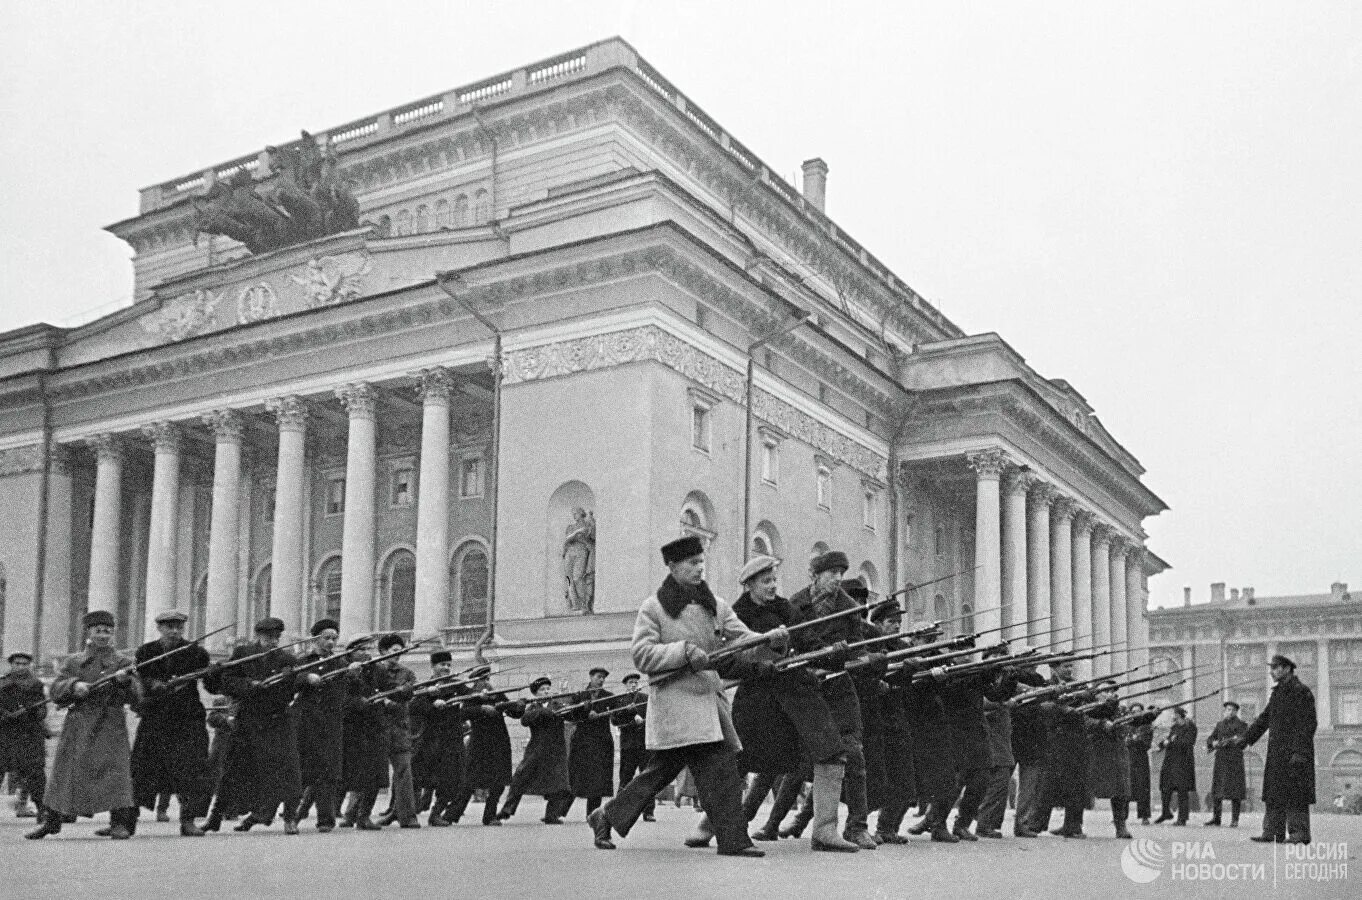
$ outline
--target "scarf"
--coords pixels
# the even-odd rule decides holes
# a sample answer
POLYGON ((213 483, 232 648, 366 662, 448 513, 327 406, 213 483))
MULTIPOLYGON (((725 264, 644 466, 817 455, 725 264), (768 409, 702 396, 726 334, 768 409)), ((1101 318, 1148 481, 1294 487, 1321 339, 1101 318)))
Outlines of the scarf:
POLYGON ((671 618, 678 618, 686 606, 693 603, 707 610, 711 616, 717 616, 717 600, 706 583, 702 581, 694 587, 683 585, 669 574, 657 591, 657 597, 665 613, 671 618))

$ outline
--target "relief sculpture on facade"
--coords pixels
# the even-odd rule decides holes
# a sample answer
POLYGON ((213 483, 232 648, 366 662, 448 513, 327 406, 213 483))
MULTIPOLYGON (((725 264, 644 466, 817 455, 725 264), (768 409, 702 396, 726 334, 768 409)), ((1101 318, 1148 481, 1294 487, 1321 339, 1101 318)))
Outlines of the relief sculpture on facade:
POLYGON ((159 310, 142 318, 141 323, 144 330, 164 342, 175 342, 200 334, 216 325, 216 308, 222 296, 200 289, 163 302, 159 310))
POLYGON ((290 276, 292 281, 303 287, 307 295, 307 307, 313 308, 341 303, 358 297, 362 290, 364 276, 372 270, 372 262, 366 255, 356 253, 339 256, 326 256, 310 259, 301 275, 290 276))

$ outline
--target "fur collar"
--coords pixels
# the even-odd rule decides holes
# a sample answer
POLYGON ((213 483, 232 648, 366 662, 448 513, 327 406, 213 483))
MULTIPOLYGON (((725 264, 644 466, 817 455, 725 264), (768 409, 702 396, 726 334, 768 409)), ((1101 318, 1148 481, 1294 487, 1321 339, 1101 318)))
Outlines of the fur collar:
POLYGON ((671 618, 678 618, 686 606, 692 603, 699 605, 708 611, 711 616, 717 616, 717 601, 707 584, 703 581, 695 587, 688 587, 677 581, 669 574, 657 591, 657 597, 665 613, 671 618))

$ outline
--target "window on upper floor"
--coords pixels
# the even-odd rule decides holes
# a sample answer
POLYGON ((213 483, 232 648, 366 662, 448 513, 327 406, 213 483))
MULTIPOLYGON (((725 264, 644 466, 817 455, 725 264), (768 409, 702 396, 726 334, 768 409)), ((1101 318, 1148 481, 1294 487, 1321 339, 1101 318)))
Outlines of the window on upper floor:
POLYGON ((440 199, 437 203, 435 209, 435 224, 438 229, 446 229, 452 227, 452 214, 450 202, 446 199, 440 199))
POLYGON ((419 234, 430 231, 430 215, 429 208, 423 204, 417 207, 414 218, 413 227, 414 233, 419 234))
POLYGON ((779 443, 773 438, 764 438, 762 443, 761 458, 761 475, 763 482, 772 485, 777 485, 779 478, 779 468, 780 458, 779 443))
POLYGON ((1362 725, 1362 689, 1350 688, 1334 691, 1334 697, 1335 708, 1334 713, 1335 723, 1339 725, 1362 725))
POLYGON ((934 554, 942 557, 945 553, 945 530, 943 525, 937 525, 934 531, 934 554))
POLYGON ((873 531, 877 528, 878 512, 878 492, 874 487, 866 486, 863 491, 863 504, 862 508, 863 526, 873 531))
POLYGON ((473 202, 473 217, 475 226, 486 224, 492 220, 493 214, 489 192, 483 188, 475 194, 473 202))
POLYGON ((470 223, 470 207, 468 195, 461 194, 456 197, 453 207, 453 227, 458 228, 466 228, 470 223))
POLYGON ((325 498, 325 515, 330 516, 343 514, 345 506, 345 495, 346 479, 342 477, 333 477, 327 480, 325 498))
POLYGON ((712 438, 712 412, 713 404, 706 400, 693 396, 691 407, 691 432, 693 448, 708 454, 711 450, 712 438))
POLYGON ((462 459, 460 463, 459 490, 459 496, 463 499, 475 499, 483 496, 483 458, 479 456, 470 456, 462 459))
POLYGON ((817 506, 821 509, 830 510, 831 506, 833 485, 831 468, 827 463, 819 462, 816 467, 816 494, 817 506))
POLYGON ((412 230, 412 213, 408 210, 404 209, 399 211, 395 219, 394 233, 398 236, 403 236, 411 234, 412 230))
POLYGON ((410 467, 401 467, 392 472, 390 488, 390 505, 394 507, 400 507, 412 505, 415 500, 415 470, 410 467))

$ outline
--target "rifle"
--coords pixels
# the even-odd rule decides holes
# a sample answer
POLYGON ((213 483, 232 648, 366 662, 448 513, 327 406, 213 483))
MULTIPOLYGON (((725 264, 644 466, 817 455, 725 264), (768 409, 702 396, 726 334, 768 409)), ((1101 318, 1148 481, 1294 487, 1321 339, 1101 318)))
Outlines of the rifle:
MULTIPOLYGON (((360 663, 362 668, 402 655, 413 650, 420 645, 439 639, 440 635, 433 636, 408 644, 360 663)), ((348 671, 348 666, 325 674, 321 676, 322 683, 339 677, 348 671)), ((464 671, 471 671, 475 666, 464 671)))
MULTIPOLYGON (((952 658, 974 652, 974 641, 984 635, 1028 624, 1032 621, 1041 621, 1051 617, 1047 616, 1026 622, 1010 624, 952 638, 898 650, 886 654, 886 659, 892 661, 928 654, 937 649, 958 651, 942 655, 939 659, 952 658), (960 648, 961 643, 968 644, 967 648, 960 648)), ((846 666, 847 671, 852 672, 868 664, 854 662, 846 666)), ((1023 638, 1019 637, 1002 641, 1003 645, 1023 638)), ((1064 626, 1042 634, 1065 630, 1069 626, 1064 626)), ((901 667, 890 671, 901 671, 901 667)), ((893 637, 903 637, 902 633, 893 637)))
POLYGON ((609 717, 621 712, 626 712, 646 707, 648 703, 647 697, 645 697, 629 704, 610 710, 594 711, 588 714, 587 721, 597 721, 600 719, 609 717))
MULTIPOLYGON (((1198 673, 1198 671, 1219 664, 1215 662, 1210 662, 1189 670, 1187 676, 1174 684, 1165 684, 1120 698, 1120 700, 1125 700, 1155 692, 1183 683, 1191 678, 1196 678, 1211 674, 1207 672, 1198 673)), ((1121 690, 1132 686, 1179 674, 1175 672, 1166 672, 1151 675, 1129 681, 1124 684, 1117 685, 1117 690, 1121 690)), ((1060 699, 1066 698, 1069 693, 1082 693, 1082 690, 1062 693, 1060 699)), ((1090 681, 1097 683, 1110 680, 1110 678, 1098 678, 1090 681)))
POLYGON ((1006 701, 1011 706, 1027 705, 1032 702, 1044 700, 1057 695, 1126 675, 1145 667, 1146 663, 1109 676, 1099 676, 1084 680, 1036 687, 1018 694, 1006 701))
POLYGON ((1112 720, 1113 724, 1128 724, 1136 719, 1152 714, 1156 715, 1179 706, 1190 705, 1213 696, 1229 689, 1252 684, 1260 684, 1259 679, 1248 679, 1222 688, 1218 687, 1211 691, 1188 700, 1175 702, 1156 709, 1145 710, 1137 714, 1131 714, 1112 720))
MULTIPOLYGON (((337 653, 320 657, 316 660, 304 664, 293 669, 293 674, 303 674, 311 669, 323 666, 328 662, 347 657, 362 650, 366 649, 369 644, 373 642, 374 638, 370 638, 361 643, 337 653)), ((261 683, 267 687, 276 676, 271 676, 261 683)))
POLYGON ((460 695, 448 698, 444 698, 446 703, 450 703, 461 706, 473 704, 498 696, 528 689, 529 683, 515 687, 484 691, 479 693, 460 695))
POLYGON ((1195 670, 1189 670, 1189 673, 1181 679, 1170 684, 1161 685, 1118 698, 1119 700, 1123 701, 1169 689, 1176 687, 1200 677, 1213 676, 1218 673, 1213 673, 1195 674, 1195 670))
POLYGON ((890 599, 917 590, 961 576, 961 575, 974 572, 983 567, 982 565, 970 569, 965 569, 930 581, 910 586, 886 595, 886 599, 890 599))
MULTIPOLYGON (((438 676, 419 682, 412 686, 414 691, 413 696, 427 696, 445 688, 477 683, 485 678, 490 677, 490 673, 486 675, 480 674, 473 677, 465 678, 459 677, 482 666, 475 666, 461 672, 438 676)), ((503 674, 523 668, 518 666, 494 674, 503 674)))
MULTIPOLYGON (((1093 659, 1119 652, 1117 649, 1108 649, 1097 652, 1075 656, 1073 650, 1036 656, 1040 648, 1034 648, 1023 653, 1012 656, 1005 656, 949 668, 941 672, 923 672, 913 678, 915 682, 925 680, 924 676, 939 680, 987 670, 998 664, 1007 665, 1019 662, 1029 667, 1044 664, 1055 664, 1093 659)), ((1115 645, 1102 645, 1110 648, 1115 645)))
MULTIPOLYGON (((235 622, 231 624, 207 633, 192 641, 188 641, 142 662, 138 663, 111 675, 105 676, 89 684, 90 693, 111 683, 124 673, 136 674, 143 667, 167 658, 198 644, 209 637, 235 627, 235 622)), ((21 711, 37 707, 35 702, 21 711)), ((70 704, 57 704, 63 706, 70 704)))
POLYGON ((219 673, 257 659, 262 658, 278 650, 286 650, 304 643, 310 642, 314 639, 310 637, 237 659, 211 665, 198 671, 177 676, 165 684, 168 691, 174 691, 185 685, 190 684, 202 677, 213 672, 219 673))
MULTIPOLYGON (((579 709, 586 708, 588 709, 596 704, 619 698, 624 695, 616 694, 589 699, 555 710, 558 715, 567 715, 572 713, 579 709)), ((576 692, 579 694, 584 692, 576 692)))

